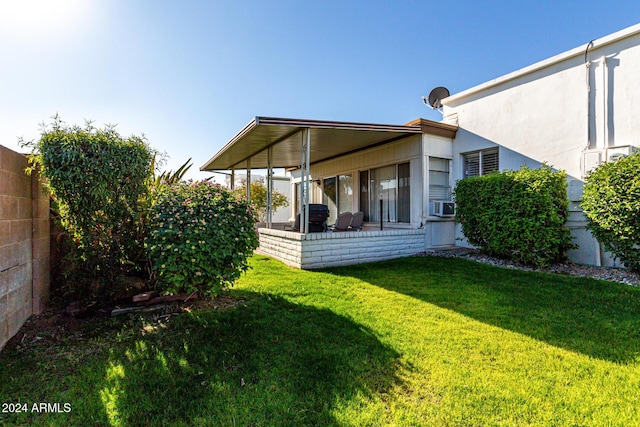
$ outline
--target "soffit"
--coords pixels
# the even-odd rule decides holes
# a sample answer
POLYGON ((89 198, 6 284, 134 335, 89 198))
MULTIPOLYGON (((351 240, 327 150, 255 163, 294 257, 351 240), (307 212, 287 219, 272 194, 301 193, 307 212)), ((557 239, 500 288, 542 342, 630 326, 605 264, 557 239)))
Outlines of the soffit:
POLYGON ((268 167, 268 148, 272 146, 272 167, 277 168, 295 168, 301 165, 303 129, 310 129, 310 163, 315 163, 378 145, 391 142, 425 132, 454 137, 457 127, 441 123, 420 119, 404 125, 393 125, 290 119, 263 117, 256 117, 231 139, 225 146, 199 169, 205 171, 243 169, 247 168, 249 159, 251 169, 264 169, 268 167))

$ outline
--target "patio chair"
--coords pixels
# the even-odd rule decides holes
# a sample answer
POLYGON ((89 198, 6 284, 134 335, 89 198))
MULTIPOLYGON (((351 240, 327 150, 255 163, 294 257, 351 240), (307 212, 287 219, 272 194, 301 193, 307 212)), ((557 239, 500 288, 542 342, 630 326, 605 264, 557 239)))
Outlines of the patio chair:
POLYGON ((329 228, 333 231, 344 231, 348 230, 350 224, 352 219, 352 213, 350 212, 344 212, 340 214, 339 214, 337 218, 336 223, 332 226, 329 228))
POLYGON ((294 225, 291 227, 287 227, 286 226, 285 231, 296 231, 296 232, 300 231, 300 214, 297 214, 295 218, 294 225))
POLYGON ((364 212, 360 211, 353 214, 351 222, 348 228, 350 230, 356 231, 360 231, 363 225, 364 219, 364 212))

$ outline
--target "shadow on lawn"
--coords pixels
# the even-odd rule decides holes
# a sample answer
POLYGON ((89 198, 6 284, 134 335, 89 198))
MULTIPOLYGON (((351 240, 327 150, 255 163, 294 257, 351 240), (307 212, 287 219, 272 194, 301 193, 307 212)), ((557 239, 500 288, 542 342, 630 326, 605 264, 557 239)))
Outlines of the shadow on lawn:
POLYGON ((465 260, 427 257, 414 257, 373 264, 331 269, 330 273, 354 277, 385 289, 404 294, 444 308, 452 310, 482 322, 527 335, 555 346, 578 352, 592 357, 619 363, 640 362, 640 290, 629 286, 586 279, 497 268, 465 260))
POLYGON ((369 331, 347 319, 329 311, 293 304, 277 297, 239 292, 247 299, 247 304, 232 310, 213 312, 199 311, 171 319, 165 327, 153 330, 124 349, 113 352, 106 366, 106 385, 98 393, 112 425, 118 421, 124 425, 188 424, 219 425, 322 425, 335 423, 332 412, 338 404, 344 404, 357 395, 373 396, 384 392, 399 381, 396 374, 398 354, 381 344, 369 331))

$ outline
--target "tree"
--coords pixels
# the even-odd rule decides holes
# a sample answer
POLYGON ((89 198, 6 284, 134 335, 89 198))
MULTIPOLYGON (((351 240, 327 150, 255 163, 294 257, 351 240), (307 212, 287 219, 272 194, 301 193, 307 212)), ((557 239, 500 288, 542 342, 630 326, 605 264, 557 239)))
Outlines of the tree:
MULTIPOLYGON (((261 182, 255 181, 250 184, 251 203, 258 218, 258 222, 264 222, 266 219, 267 203, 267 187, 261 182)), ((289 206, 289 201, 285 195, 273 189, 272 196, 272 208, 274 212, 279 208, 289 206)), ((242 192, 242 194, 246 194, 246 181, 243 186, 238 191, 242 192)))

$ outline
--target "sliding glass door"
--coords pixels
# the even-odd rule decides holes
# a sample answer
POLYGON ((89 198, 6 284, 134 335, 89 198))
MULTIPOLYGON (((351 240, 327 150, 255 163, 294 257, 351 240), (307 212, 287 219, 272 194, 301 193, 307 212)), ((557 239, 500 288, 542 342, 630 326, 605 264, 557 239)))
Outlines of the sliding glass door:
POLYGON ((360 173, 360 210, 364 212, 366 221, 379 222, 382 218, 382 222, 410 222, 410 162, 362 171, 360 173))
POLYGON ((360 209, 364 214, 364 221, 370 221, 370 217, 369 214, 370 210, 369 195, 369 169, 364 171, 360 171, 359 176, 359 203, 360 209))
POLYGON ((398 189, 397 206, 397 221, 406 223, 410 222, 410 163, 397 164, 398 189))
POLYGON ((396 193, 397 185, 395 165, 393 165, 370 170, 370 183, 369 187, 370 195, 370 221, 375 221, 396 222, 396 193))

